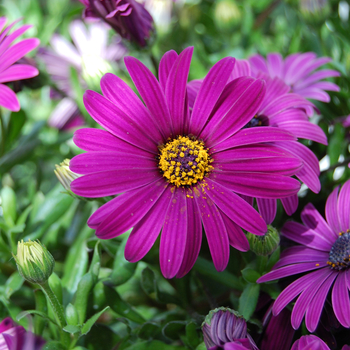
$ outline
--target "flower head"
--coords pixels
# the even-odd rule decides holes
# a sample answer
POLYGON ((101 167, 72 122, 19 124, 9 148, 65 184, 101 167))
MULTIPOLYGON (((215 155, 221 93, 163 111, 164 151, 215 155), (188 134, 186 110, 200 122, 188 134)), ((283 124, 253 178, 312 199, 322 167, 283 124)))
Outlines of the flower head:
POLYGON ((13 255, 17 265, 18 270, 22 277, 28 281, 32 283, 42 284, 42 283, 46 282, 51 275, 53 271, 55 261, 50 252, 38 241, 32 241, 24 242, 22 241, 18 242, 17 255, 13 255))
POLYGON ((326 69, 316 70, 320 67, 332 61, 329 57, 325 57, 317 58, 316 54, 311 51, 306 53, 297 53, 287 56, 284 61, 282 57, 279 53, 269 53, 266 60, 260 55, 251 56, 249 59, 252 69, 252 75, 257 76, 261 72, 267 74, 272 78, 277 77, 284 81, 292 90, 292 92, 307 98, 318 100, 324 102, 330 102, 330 96, 324 91, 340 91, 339 87, 336 84, 323 80, 330 77, 337 77, 341 75, 335 70, 326 69))
POLYGON ((150 36, 153 30, 153 20, 149 12, 145 9, 144 5, 134 0, 80 0, 86 7, 84 11, 84 17, 101 18, 115 30, 122 37, 135 43, 142 47, 145 47, 150 36))
POLYGON ((312 204, 308 204, 300 214, 304 225, 294 222, 287 222, 281 231, 285 236, 301 245, 289 248, 283 252, 280 260, 274 267, 272 271, 262 277, 257 281, 260 283, 304 272, 313 271, 308 273, 291 284, 278 296, 273 307, 273 313, 276 315, 290 302, 300 294, 294 306, 291 318, 292 326, 297 330, 305 315, 306 327, 312 333, 317 327, 324 304, 329 291, 332 287, 332 304, 335 315, 341 324, 345 327, 350 328, 350 299, 349 295, 350 253, 350 180, 348 180, 341 189, 337 188, 328 197, 325 210, 327 222, 325 221, 312 204))
POLYGON ((330 349, 325 342, 316 336, 314 335, 306 335, 304 336, 303 336, 295 342, 291 348, 291 350, 307 350, 311 349, 324 350, 330 350, 330 349))
POLYGON ((37 69, 31 65, 25 64, 14 64, 19 60, 39 45, 39 39, 35 38, 24 39, 14 44, 13 43, 17 38, 29 29, 32 25, 26 25, 22 26, 10 34, 9 33, 12 28, 18 21, 18 20, 12 23, 6 27, 6 17, 0 17, 0 105, 12 111, 16 112, 20 110, 19 102, 15 94, 5 83, 31 78, 39 74, 37 69))
POLYGON ((228 308, 221 307, 210 311, 202 325, 202 328, 205 344, 207 348, 212 350, 227 349, 252 349, 256 350, 257 348, 253 340, 247 332, 247 325, 243 317, 237 312, 228 308))
POLYGON ((289 177, 302 166, 299 160, 267 142, 295 139, 290 133, 273 128, 241 129, 255 114, 264 96, 265 86, 263 81, 248 77, 238 79, 226 85, 236 60, 229 57, 218 62, 208 73, 195 100, 193 110, 190 115, 187 100, 187 81, 193 48, 187 48, 178 56, 173 50, 165 54, 160 64, 160 83, 146 67, 134 57, 126 57, 125 64, 145 105, 123 80, 111 74, 105 75, 101 81, 102 96, 92 91, 87 91, 84 96, 84 103, 91 116, 106 129, 80 129, 74 133, 74 143, 88 152, 77 156, 70 161, 70 168, 73 172, 85 175, 71 182, 71 189, 75 194, 85 197, 102 197, 123 193, 100 208, 89 218, 88 225, 96 230, 96 235, 103 239, 113 238, 134 227, 125 248, 126 259, 132 262, 138 261, 145 256, 162 230, 160 245, 160 264, 162 272, 167 278, 184 276, 192 267, 200 251, 203 224, 215 266, 220 271, 226 268, 229 257, 229 244, 243 251, 249 250, 249 244, 240 227, 260 236, 268 230, 262 218, 240 195, 275 198, 295 194, 299 188, 299 182, 289 177))

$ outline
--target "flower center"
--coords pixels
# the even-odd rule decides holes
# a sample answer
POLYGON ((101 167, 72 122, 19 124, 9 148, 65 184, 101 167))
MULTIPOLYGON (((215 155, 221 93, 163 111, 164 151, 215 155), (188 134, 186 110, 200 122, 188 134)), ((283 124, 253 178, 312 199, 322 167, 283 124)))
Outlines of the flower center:
POLYGON ((339 236, 333 245, 329 254, 329 260, 327 263, 332 269, 340 271, 341 270, 348 269, 350 266, 350 231, 349 229, 345 232, 339 232, 339 236))
POLYGON ((249 128, 259 126, 269 126, 269 119, 266 117, 262 115, 258 116, 259 115, 255 115, 244 127, 245 128, 249 128))
POLYGON ((178 187, 181 186, 191 186, 202 180, 213 168, 210 164, 213 161, 209 154, 209 150, 205 148, 204 142, 185 136, 178 136, 177 138, 173 139, 159 147, 159 168, 162 172, 164 177, 172 184, 178 187))

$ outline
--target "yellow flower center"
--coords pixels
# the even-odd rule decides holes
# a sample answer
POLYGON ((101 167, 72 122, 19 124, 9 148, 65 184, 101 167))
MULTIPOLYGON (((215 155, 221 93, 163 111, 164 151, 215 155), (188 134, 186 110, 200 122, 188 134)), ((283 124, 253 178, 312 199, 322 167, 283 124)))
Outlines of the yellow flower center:
POLYGON ((162 172, 164 177, 172 184, 178 187, 183 186, 191 186, 202 180, 214 167, 210 165, 213 161, 209 154, 209 152, 202 141, 196 140, 187 136, 179 136, 176 138, 171 140, 163 145, 159 146, 159 168, 162 172))

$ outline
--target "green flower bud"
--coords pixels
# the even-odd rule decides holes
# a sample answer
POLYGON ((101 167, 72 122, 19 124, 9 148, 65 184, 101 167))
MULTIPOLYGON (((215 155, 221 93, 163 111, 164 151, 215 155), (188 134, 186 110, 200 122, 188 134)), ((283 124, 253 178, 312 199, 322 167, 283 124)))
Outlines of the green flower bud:
POLYGON ((54 258, 44 245, 43 245, 38 241, 32 241, 24 242, 22 241, 18 242, 17 255, 13 255, 17 265, 18 270, 22 277, 28 281, 32 283, 42 284, 46 282, 49 278, 53 271, 55 262, 54 258))
POLYGON ((255 235, 251 233, 247 232, 247 237, 250 245, 250 249, 256 254, 260 256, 266 256, 272 254, 276 250, 279 245, 280 239, 279 232, 275 228, 268 224, 268 230, 266 234, 262 236, 255 235))
POLYGON ((70 186, 71 182, 76 179, 82 176, 71 171, 69 167, 70 161, 70 159, 66 159, 59 165, 55 165, 56 169, 54 171, 58 179, 62 185, 66 190, 68 194, 75 198, 77 198, 77 196, 71 191, 70 186))

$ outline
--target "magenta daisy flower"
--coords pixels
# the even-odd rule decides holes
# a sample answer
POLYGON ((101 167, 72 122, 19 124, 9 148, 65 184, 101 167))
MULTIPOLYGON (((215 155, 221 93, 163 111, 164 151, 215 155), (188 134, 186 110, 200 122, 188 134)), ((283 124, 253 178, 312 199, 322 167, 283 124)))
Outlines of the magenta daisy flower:
POLYGON ((330 96, 324 91, 339 91, 339 88, 335 83, 323 80, 330 77, 336 77, 340 76, 339 72, 329 69, 316 70, 327 63, 331 62, 331 58, 327 57, 317 58, 316 54, 312 52, 306 53, 297 53, 289 55, 283 60, 282 56, 278 53, 269 53, 266 60, 260 55, 255 55, 249 58, 252 69, 253 76, 257 76, 259 72, 265 73, 273 78, 277 77, 284 81, 291 88, 293 92, 306 98, 318 100, 324 102, 330 102, 330 96))
POLYGON ((306 335, 304 336, 303 336, 295 342, 291 348, 291 350, 308 350, 312 349, 323 350, 330 350, 330 349, 325 342, 316 336, 314 335, 306 335))
POLYGON ((39 73, 35 67, 25 64, 14 64, 29 52, 37 47, 40 42, 38 38, 31 38, 22 40, 14 44, 13 43, 16 39, 30 28, 33 26, 29 25, 25 25, 21 27, 9 34, 9 32, 18 21, 18 20, 12 23, 6 27, 6 17, 0 17, 0 105, 12 111, 16 112, 20 110, 20 105, 16 95, 5 83, 31 78, 35 76, 39 73))
MULTIPOLYGON (((266 94, 261 104, 252 120, 248 122, 245 128, 266 127, 277 127, 288 131, 298 138, 307 139, 327 145, 327 139, 322 129, 318 126, 310 122, 305 109, 312 108, 313 104, 297 94, 289 92, 290 88, 280 79, 277 77, 272 78, 266 74, 260 72, 258 76, 266 81, 266 94)), ((281 147, 284 151, 289 152, 302 161, 303 166, 295 175, 310 188, 314 192, 318 193, 320 189, 320 182, 318 177, 320 173, 318 159, 308 148, 301 143, 291 142, 280 142, 274 146, 281 147)), ((257 204, 260 212, 267 224, 271 224, 276 216, 277 208, 277 199, 256 198, 257 204)), ((237 60, 234 68, 231 74, 229 81, 245 76, 251 76, 250 63, 246 60, 237 60)), ((288 215, 292 215, 298 207, 298 199, 297 194, 289 197, 281 198, 282 204, 288 215)), ((189 99, 190 108, 192 107, 196 96, 201 86, 201 80, 196 80, 188 83, 189 99)), ((253 204, 253 198, 244 197, 248 202, 253 204)))
POLYGON ((142 47, 146 46, 149 38, 153 30, 153 20, 149 12, 145 9, 144 5, 134 0, 78 0, 86 6, 83 17, 88 18, 90 17, 95 18, 101 18, 115 30, 119 34, 124 38, 136 43, 142 47))
POLYGON ((145 256, 162 230, 160 245, 160 265, 163 275, 168 278, 184 276, 192 267, 200 251, 203 225, 216 269, 222 271, 227 265, 229 258, 229 245, 245 251, 250 247, 241 227, 255 234, 264 234, 268 228, 262 218, 240 195, 247 195, 265 198, 280 198, 297 193, 300 183, 290 177, 301 168, 301 161, 285 151, 267 143, 295 140, 291 134, 277 128, 241 129, 256 113, 264 97, 265 85, 263 81, 248 77, 238 79, 226 85, 236 60, 229 57, 220 61, 209 71, 196 98, 192 113, 189 112, 186 86, 193 48, 187 48, 178 56, 172 51, 165 54, 160 64, 160 84, 144 64, 132 57, 125 58, 126 67, 145 105, 123 80, 111 74, 106 74, 101 81, 102 95, 88 90, 83 97, 88 113, 107 130, 93 129, 80 129, 73 136, 77 146, 89 152, 74 157, 69 164, 73 172, 85 175, 71 182, 71 190, 78 195, 85 197, 102 197, 123 193, 98 209, 88 220, 88 225, 96 230, 96 235, 103 239, 113 238, 134 227, 126 244, 125 258, 134 263, 145 256))
POLYGON ((327 222, 321 216, 312 204, 308 204, 302 212, 301 217, 304 225, 294 222, 287 222, 281 231, 286 237, 302 245, 291 247, 284 251, 279 262, 274 266, 273 270, 259 279, 259 283, 265 282, 300 273, 315 270, 298 279, 286 288, 277 298, 273 307, 273 312, 276 316, 290 302, 300 294, 294 306, 291 318, 292 326, 297 329, 305 316, 306 327, 311 333, 315 330, 318 324, 325 300, 330 289, 332 288, 332 294, 331 298, 334 312, 340 323, 345 327, 350 328, 350 299, 349 294, 350 282, 350 179, 343 186, 338 194, 339 188, 335 189, 328 197, 325 210, 327 222))

